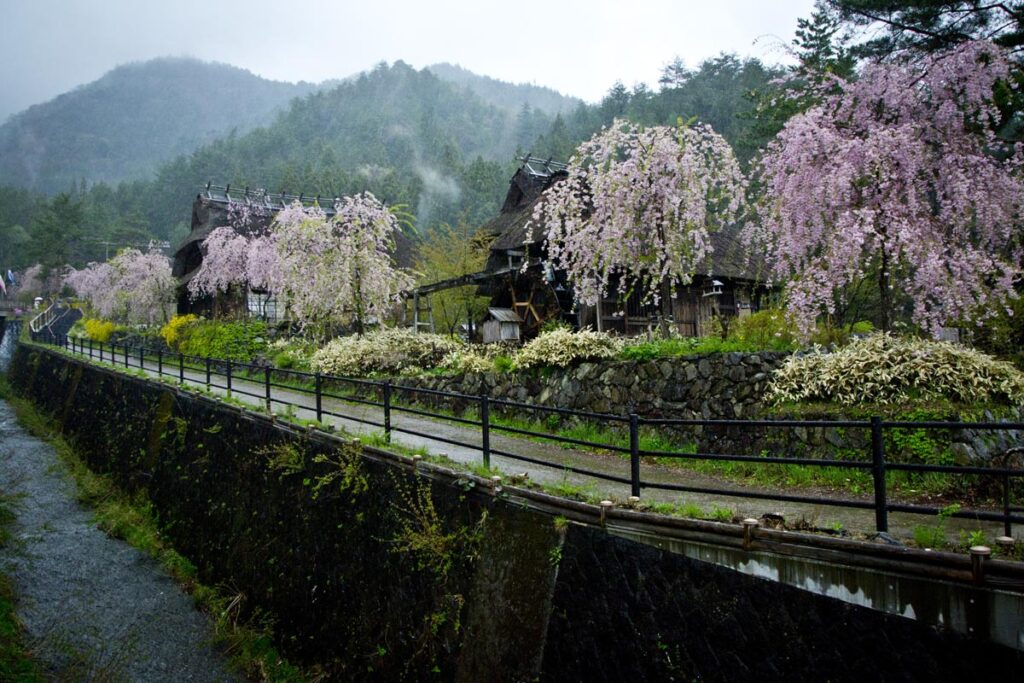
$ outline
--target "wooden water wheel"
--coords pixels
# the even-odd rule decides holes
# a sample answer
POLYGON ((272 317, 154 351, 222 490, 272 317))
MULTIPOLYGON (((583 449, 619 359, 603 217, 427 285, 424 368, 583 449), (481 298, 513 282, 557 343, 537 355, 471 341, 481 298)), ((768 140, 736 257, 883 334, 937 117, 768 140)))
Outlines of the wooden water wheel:
POLYGON ((561 318, 561 308, 555 295, 549 286, 532 278, 519 277, 513 284, 511 288, 512 303, 511 307, 518 315, 523 322, 521 328, 523 337, 527 338, 538 334, 541 327, 548 320, 561 318))

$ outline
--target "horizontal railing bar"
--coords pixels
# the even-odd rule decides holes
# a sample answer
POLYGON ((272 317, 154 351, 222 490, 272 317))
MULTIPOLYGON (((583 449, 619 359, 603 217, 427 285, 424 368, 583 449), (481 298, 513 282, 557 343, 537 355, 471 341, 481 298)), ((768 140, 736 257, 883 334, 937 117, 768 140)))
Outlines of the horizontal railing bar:
POLYGON ((481 397, 474 395, 464 394, 457 392, 447 392, 440 390, 407 386, 406 385, 392 384, 392 391, 400 391, 453 398, 472 401, 479 401, 481 397))
POLYGON ((919 422, 901 421, 886 421, 882 420, 882 428, 914 429, 918 428, 927 429, 975 429, 998 430, 1024 431, 1024 423, 1016 422, 969 422, 947 421, 923 421, 919 422))
POLYGON ((638 454, 642 457, 666 457, 682 459, 747 462, 769 464, 798 465, 806 465, 814 467, 836 467, 852 469, 868 469, 872 468, 872 463, 864 461, 828 460, 804 458, 790 458, 778 456, 760 456, 700 453, 689 454, 680 452, 640 450, 638 454))
POLYGON ((491 454, 534 464, 550 468, 574 473, 623 484, 630 484, 629 478, 597 472, 574 466, 560 464, 542 460, 528 456, 492 448, 491 454))
POLYGON ((647 488, 733 497, 750 498, 787 502, 818 504, 839 507, 848 507, 862 509, 873 509, 875 505, 871 502, 843 499, 832 499, 808 496, 801 496, 730 489, 720 489, 672 484, 641 481, 641 488, 647 488))
POLYGON ((542 432, 536 432, 508 426, 504 426, 498 423, 490 422, 490 429, 503 431, 509 433, 537 437, 552 441, 590 447, 598 449, 624 453, 630 453, 629 448, 568 437, 550 434, 542 432))
POLYGON ((593 419, 600 419, 619 422, 629 422, 629 417, 606 413, 599 413, 532 404, 504 399, 490 398, 489 400, 492 405, 498 405, 517 408, 534 411, 540 411, 577 417, 585 417, 593 419))
MULTIPOLYGON (((1003 521, 1008 518, 1001 512, 996 512, 977 510, 962 510, 955 512, 946 513, 944 508, 911 504, 889 503, 887 507, 889 511, 930 515, 947 514, 952 517, 990 521, 1003 521)), ((1024 523, 1024 516, 1010 514, 1009 521, 1013 523, 1024 523)))
MULTIPOLYGON (((382 403, 367 399, 351 396, 339 395, 321 391, 321 397, 326 398, 332 398, 338 400, 364 405, 367 405, 377 407, 383 407, 382 403)), ((313 393, 315 396, 315 389, 313 393)))
POLYGON ((382 387, 385 382, 378 380, 371 380, 337 376, 322 374, 321 377, 322 382, 341 382, 365 386, 382 387))
POLYGON ((981 466, 937 465, 910 463, 898 463, 886 462, 886 470, 894 470, 916 472, 927 472, 957 474, 970 474, 1017 477, 1024 477, 1024 469, 1010 468, 992 468, 981 466))
POLYGON ((471 449, 478 451, 481 449, 478 445, 447 438, 437 435, 429 435, 417 431, 395 426, 391 426, 391 432, 399 432, 439 442, 471 449))
MULTIPOLYGON (((367 419, 349 415, 345 415, 324 409, 322 409, 320 414, 330 416, 345 420, 382 428, 384 425, 380 423, 367 419)), ((302 406, 302 408, 315 413, 315 408, 302 406)))
POLYGON ((391 403, 391 410, 417 415, 436 418, 457 423, 475 426, 481 426, 481 422, 465 418, 440 414, 391 403))
POLYGON ((751 428, 758 427, 777 427, 781 428, 814 427, 871 428, 871 421, 834 421, 812 420, 805 421, 789 420, 753 420, 731 419, 680 419, 658 418, 652 419, 640 418, 641 425, 660 426, 739 426, 751 428))
POLYGON ((289 391, 296 391, 294 392, 314 395, 316 393, 314 388, 292 386, 290 385, 285 385, 271 381, 269 382, 269 386, 289 391))

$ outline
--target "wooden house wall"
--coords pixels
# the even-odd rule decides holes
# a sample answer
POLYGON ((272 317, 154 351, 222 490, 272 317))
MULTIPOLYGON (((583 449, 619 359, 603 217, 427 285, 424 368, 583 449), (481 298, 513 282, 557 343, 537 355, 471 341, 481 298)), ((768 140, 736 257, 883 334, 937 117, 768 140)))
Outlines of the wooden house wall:
MULTIPOLYGON (((695 284, 680 288, 672 302, 672 325, 681 336, 690 337, 707 336, 710 332, 709 322, 718 317, 730 318, 747 316, 758 308, 759 301, 751 283, 726 281, 723 285, 721 294, 714 296, 704 296, 704 284, 695 284)), ((639 297, 634 297, 624 308, 615 297, 608 297, 602 303, 603 330, 626 336, 640 335, 658 326, 659 320, 655 311, 640 306, 639 297)), ((597 329, 597 309, 593 306, 580 306, 577 315, 577 324, 579 328, 597 329)))

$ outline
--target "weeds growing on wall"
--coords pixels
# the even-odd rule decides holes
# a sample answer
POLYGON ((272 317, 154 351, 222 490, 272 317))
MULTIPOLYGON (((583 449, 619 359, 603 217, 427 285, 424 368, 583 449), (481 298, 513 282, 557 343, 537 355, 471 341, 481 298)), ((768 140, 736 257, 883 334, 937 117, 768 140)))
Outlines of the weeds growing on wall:
POLYGON ((461 618, 466 596, 453 590, 453 575, 476 562, 487 516, 486 510, 475 523, 463 526, 446 522, 437 511, 429 482, 419 478, 409 485, 392 473, 396 496, 393 506, 398 522, 398 532, 391 540, 393 552, 411 557, 417 570, 428 575, 436 589, 434 605, 425 617, 418 639, 415 655, 407 666, 407 671, 414 671, 422 660, 437 671, 437 660, 442 650, 451 648, 457 643, 461 630, 461 618))
MULTIPOLYGON (((0 572, 0 681, 17 681, 25 683, 35 683, 44 681, 33 661, 22 633, 22 628, 15 611, 15 595, 12 584, 7 576, 0 572)), ((14 509, 15 499, 0 487, 0 551, 9 548, 11 538, 9 527, 15 519, 14 509)))

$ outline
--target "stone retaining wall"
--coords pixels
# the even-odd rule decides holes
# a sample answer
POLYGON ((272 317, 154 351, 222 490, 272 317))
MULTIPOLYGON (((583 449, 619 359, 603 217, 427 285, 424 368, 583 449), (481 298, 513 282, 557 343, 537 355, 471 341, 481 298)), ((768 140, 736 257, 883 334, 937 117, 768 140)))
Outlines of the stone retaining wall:
POLYGON ((761 411, 763 398, 771 373, 782 364, 789 354, 778 352, 743 353, 733 352, 692 357, 642 361, 589 362, 568 368, 553 368, 537 371, 471 373, 457 376, 426 376, 398 379, 395 384, 476 395, 487 393, 491 397, 573 410, 624 415, 634 412, 646 418, 723 419, 757 416, 761 411))

